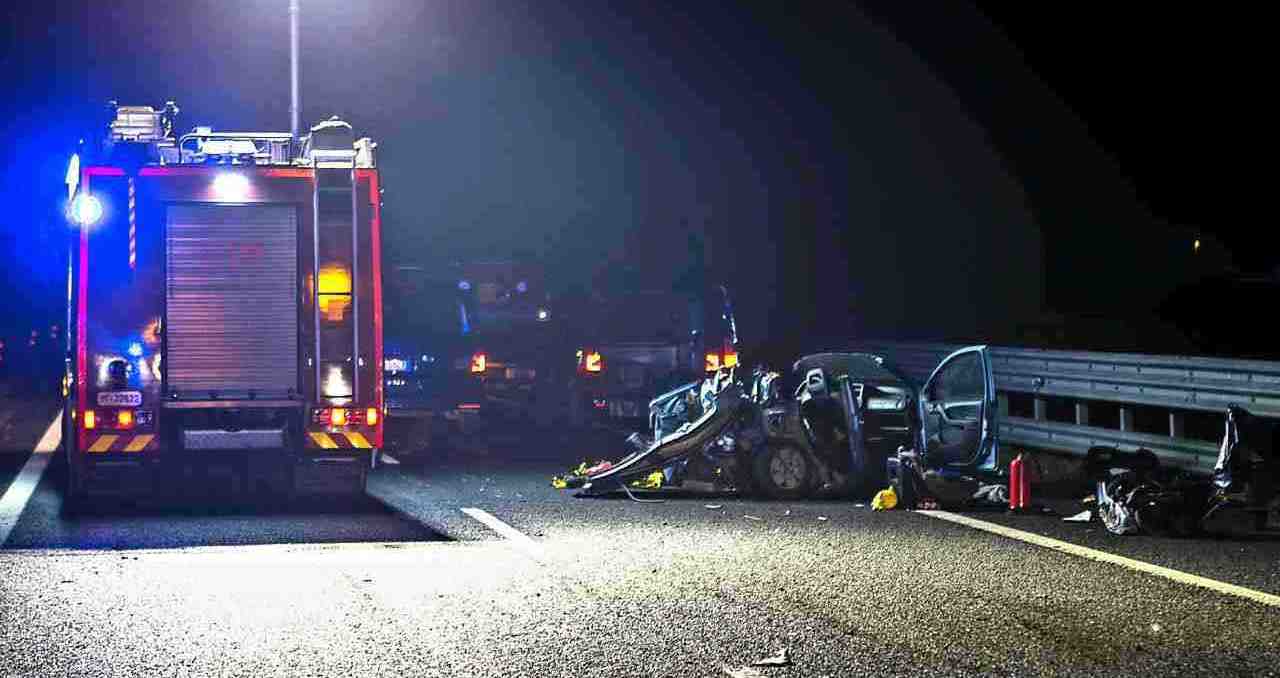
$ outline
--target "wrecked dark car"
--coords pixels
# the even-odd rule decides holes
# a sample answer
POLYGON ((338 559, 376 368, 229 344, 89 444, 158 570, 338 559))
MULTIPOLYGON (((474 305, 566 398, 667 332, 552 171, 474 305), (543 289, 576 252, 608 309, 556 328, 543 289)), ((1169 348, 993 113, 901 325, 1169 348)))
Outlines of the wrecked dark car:
POLYGON ((1202 534, 1242 536, 1266 532, 1270 512, 1276 509, 1280 493, 1280 458, 1276 451, 1280 440, 1280 422, 1256 416, 1234 405, 1226 411, 1224 436, 1211 478, 1164 464, 1150 450, 1142 449, 1131 452, 1097 446, 1088 452, 1085 468, 1096 484, 1095 498, 1099 518, 1109 532, 1122 535, 1142 533, 1165 536, 1191 536, 1202 534))
POLYGON ((753 370, 748 385, 741 382, 736 370, 723 371, 702 382, 694 382, 655 398, 650 404, 651 432, 629 438, 630 453, 616 462, 606 462, 561 480, 558 486, 579 487, 585 496, 622 490, 672 488, 748 492, 784 499, 819 496, 866 496, 892 481, 899 492, 917 496, 952 496, 966 488, 971 497, 995 470, 996 446, 994 388, 985 347, 969 347, 946 358, 921 390, 874 354, 832 351, 804 356, 794 363, 788 377, 760 368, 753 370))

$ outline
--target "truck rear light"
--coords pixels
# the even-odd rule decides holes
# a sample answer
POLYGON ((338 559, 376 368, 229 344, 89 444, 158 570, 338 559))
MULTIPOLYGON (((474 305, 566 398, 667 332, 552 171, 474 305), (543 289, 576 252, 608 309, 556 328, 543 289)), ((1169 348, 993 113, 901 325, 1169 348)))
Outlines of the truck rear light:
POLYGON ((121 429, 129 429, 133 427, 135 420, 133 410, 123 409, 116 412, 116 428, 121 429))
POLYGON ((487 358, 486 354, 482 352, 478 352, 472 356, 470 367, 470 371, 474 374, 484 373, 487 368, 487 358))
POLYGON ((583 373, 594 374, 601 373, 604 369, 604 362, 602 354, 597 351, 584 349, 577 352, 578 358, 578 365, 579 371, 583 373))
POLYGON ((86 410, 84 414, 84 429, 89 430, 96 428, 96 412, 93 410, 86 410))
POLYGON ((375 427, 382 416, 377 407, 363 408, 335 407, 333 408, 318 408, 312 411, 312 425, 324 427, 335 427, 358 426, 364 424, 375 427))
POLYGON ((722 369, 729 369, 735 367, 739 364, 739 356, 736 351, 727 349, 722 352, 709 352, 705 354, 704 370, 707 372, 716 372, 722 369))

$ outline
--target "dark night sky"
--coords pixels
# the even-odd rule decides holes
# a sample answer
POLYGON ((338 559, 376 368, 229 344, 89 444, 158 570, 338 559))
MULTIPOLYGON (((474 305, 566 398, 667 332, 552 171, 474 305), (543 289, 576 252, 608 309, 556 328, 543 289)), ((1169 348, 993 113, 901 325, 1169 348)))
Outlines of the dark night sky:
MULTIPOLYGON (((738 288, 748 336, 781 327, 838 334, 859 329, 972 335, 1039 309, 1092 310, 1153 303, 1172 284, 1203 273, 1206 263, 1188 261, 1191 235, 1218 234, 1238 264, 1259 269, 1274 263, 1240 225, 1248 211, 1220 162, 1222 146, 1251 143, 1239 92, 1222 76, 1245 57, 1208 46, 1242 19, 1185 14, 1133 17, 1017 12, 959 3, 816 3, 783 9, 775 3, 664 5, 643 2, 607 12, 597 3, 509 2, 347 2, 303 0, 303 123, 337 113, 379 142, 387 192, 388 257, 416 261, 525 253, 540 256, 565 283, 589 279, 592 269, 631 260, 660 285, 680 264, 686 227, 706 231, 713 274, 738 288)), ((6 204, 18 204, 2 225, 18 250, 36 251, 42 243, 32 228, 78 126, 104 100, 159 104, 172 97, 185 109, 180 127, 286 128, 288 82, 286 0, 207 0, 203 2, 52 3, 7 9, 3 64, 14 81, 3 114, 6 204)), ((44 256, 15 261, 7 277, 26 267, 56 280, 44 256)))

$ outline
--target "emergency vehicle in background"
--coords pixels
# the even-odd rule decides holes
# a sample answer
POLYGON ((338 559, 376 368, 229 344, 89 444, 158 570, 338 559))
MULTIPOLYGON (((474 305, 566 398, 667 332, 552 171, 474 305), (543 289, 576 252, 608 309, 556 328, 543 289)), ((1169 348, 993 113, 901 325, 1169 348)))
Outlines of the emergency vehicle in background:
POLYGON ((130 494, 161 486, 170 473, 185 478, 184 491, 215 486, 214 478, 227 477, 235 489, 256 490, 264 486, 288 494, 360 494, 383 433, 380 190, 372 140, 355 138, 350 125, 333 117, 296 142, 290 133, 218 132, 204 126, 175 139, 172 130, 177 108, 170 103, 163 108, 117 106, 104 144, 72 159, 68 172, 68 216, 74 224, 68 280, 68 355, 64 386, 63 437, 68 463, 67 499, 73 504, 93 494, 130 494))
POLYGON ((554 312, 541 267, 532 261, 476 260, 436 266, 396 265, 386 271, 388 321, 385 372, 388 414, 387 448, 402 452, 415 452, 430 448, 475 450, 485 446, 485 432, 492 429, 523 430, 564 418, 564 377, 567 372, 557 360, 565 341, 559 313, 554 312))
POLYGON ((646 425, 653 396, 739 365, 739 343, 730 293, 725 285, 715 289, 692 295, 665 290, 642 291, 617 297, 597 299, 584 314, 595 320, 594 327, 584 334, 589 340, 576 349, 576 371, 570 386, 570 420, 575 425, 628 431, 646 425), (704 298, 721 297, 720 307, 704 305, 704 298))

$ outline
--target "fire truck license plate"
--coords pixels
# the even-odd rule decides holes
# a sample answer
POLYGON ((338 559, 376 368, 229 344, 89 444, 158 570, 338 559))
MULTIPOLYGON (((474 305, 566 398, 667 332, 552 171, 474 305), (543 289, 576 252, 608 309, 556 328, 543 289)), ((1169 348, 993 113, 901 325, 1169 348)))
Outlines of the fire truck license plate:
POLYGON ((119 391, 117 392, 102 392, 97 395, 97 401, 99 406, 138 406, 142 404, 142 395, 140 391, 119 391))

